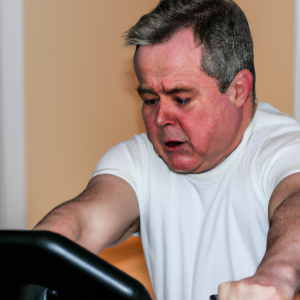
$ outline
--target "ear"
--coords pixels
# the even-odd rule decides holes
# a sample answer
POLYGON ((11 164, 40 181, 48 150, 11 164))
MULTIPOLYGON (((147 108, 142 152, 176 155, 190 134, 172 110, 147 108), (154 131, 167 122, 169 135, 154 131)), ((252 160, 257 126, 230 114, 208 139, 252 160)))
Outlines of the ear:
POLYGON ((230 92, 230 97, 234 105, 238 108, 242 107, 246 102, 249 97, 252 90, 253 78, 252 73, 248 70, 244 69, 239 72, 235 77, 231 83, 229 87, 228 92, 230 92))

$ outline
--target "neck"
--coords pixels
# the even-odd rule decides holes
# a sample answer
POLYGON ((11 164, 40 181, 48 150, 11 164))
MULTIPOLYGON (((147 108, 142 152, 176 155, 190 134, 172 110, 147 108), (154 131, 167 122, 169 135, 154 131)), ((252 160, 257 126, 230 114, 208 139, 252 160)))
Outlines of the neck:
POLYGON ((252 95, 247 100, 245 104, 243 105, 242 112, 243 115, 241 125, 234 141, 228 151, 226 155, 226 157, 230 155, 238 146, 242 140, 245 132, 254 116, 257 106, 257 104, 254 104, 254 100, 252 95))

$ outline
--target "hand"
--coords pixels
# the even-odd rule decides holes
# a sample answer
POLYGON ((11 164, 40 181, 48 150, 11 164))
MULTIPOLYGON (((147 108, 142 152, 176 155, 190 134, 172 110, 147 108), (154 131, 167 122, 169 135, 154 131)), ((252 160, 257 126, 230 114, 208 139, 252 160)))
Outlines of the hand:
POLYGON ((254 276, 238 281, 232 281, 224 283, 219 286, 218 293, 218 299, 221 300, 292 300, 294 297, 294 300, 300 300, 298 295, 294 296, 294 289, 286 283, 284 283, 276 278, 265 278, 261 276, 254 276))

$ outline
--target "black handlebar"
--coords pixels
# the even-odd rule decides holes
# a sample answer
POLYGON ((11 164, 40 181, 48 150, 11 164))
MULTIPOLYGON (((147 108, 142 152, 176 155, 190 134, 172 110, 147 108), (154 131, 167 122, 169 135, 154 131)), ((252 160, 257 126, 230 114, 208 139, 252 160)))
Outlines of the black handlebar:
POLYGON ((144 286, 136 280, 92 253, 61 235, 46 231, 0 231, 0 270, 1 274, 0 289, 0 299, 11 300, 18 299, 19 292, 21 287, 28 284, 36 284, 57 291, 60 300, 69 300, 82 299, 86 300, 107 299, 115 299, 150 300, 151 298, 144 286))

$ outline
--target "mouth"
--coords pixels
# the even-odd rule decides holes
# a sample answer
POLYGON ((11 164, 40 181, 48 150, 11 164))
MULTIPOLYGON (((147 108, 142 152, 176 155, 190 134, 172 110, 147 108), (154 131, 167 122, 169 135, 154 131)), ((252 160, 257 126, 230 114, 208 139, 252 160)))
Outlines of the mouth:
POLYGON ((183 144, 183 142, 173 141, 169 141, 171 142, 167 142, 165 143, 167 146, 172 148, 177 146, 183 144))
POLYGON ((164 143, 165 145, 166 150, 169 151, 175 151, 180 149, 180 145, 181 146, 186 142, 174 141, 169 141, 164 143))

